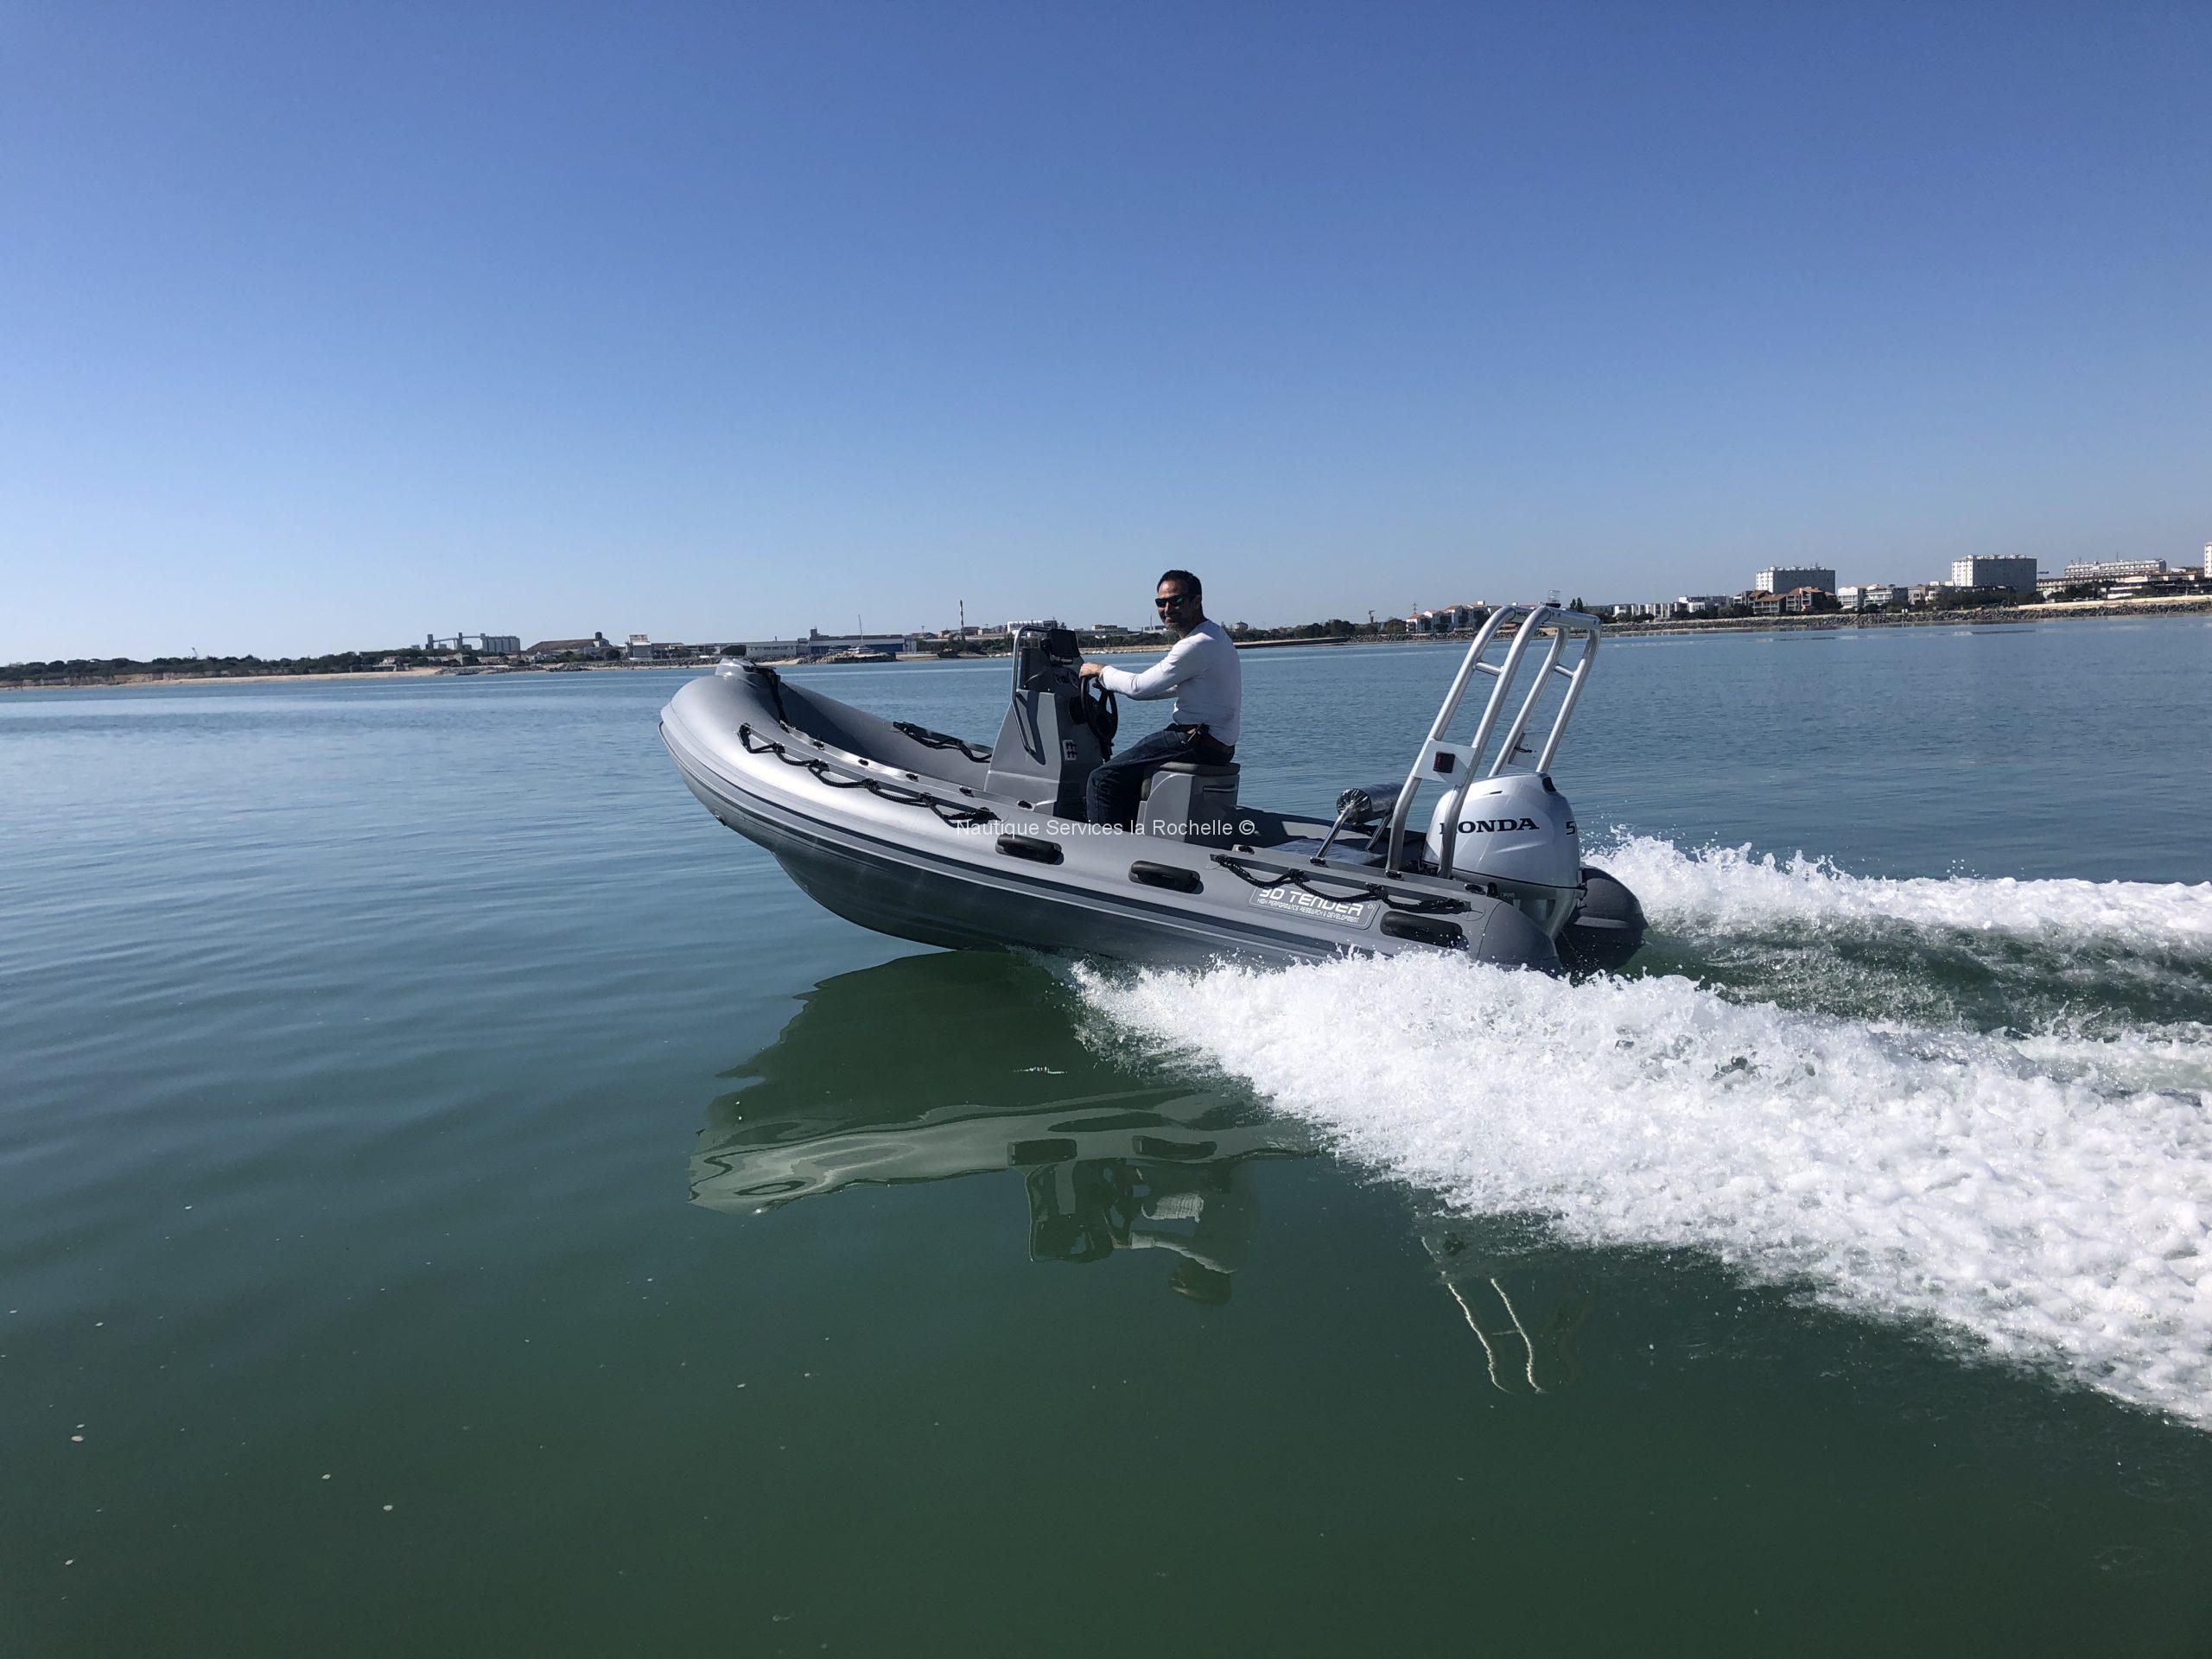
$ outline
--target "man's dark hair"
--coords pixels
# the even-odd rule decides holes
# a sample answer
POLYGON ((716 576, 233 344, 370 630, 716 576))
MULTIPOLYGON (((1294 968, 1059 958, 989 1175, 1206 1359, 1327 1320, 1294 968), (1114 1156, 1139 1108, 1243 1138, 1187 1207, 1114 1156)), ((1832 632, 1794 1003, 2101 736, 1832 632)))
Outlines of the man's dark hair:
POLYGON ((1171 569, 1161 575, 1155 585, 1155 592, 1159 586, 1172 581, 1182 583, 1191 597, 1203 599, 1203 587, 1199 579, 1190 571, 1178 569, 1171 569))

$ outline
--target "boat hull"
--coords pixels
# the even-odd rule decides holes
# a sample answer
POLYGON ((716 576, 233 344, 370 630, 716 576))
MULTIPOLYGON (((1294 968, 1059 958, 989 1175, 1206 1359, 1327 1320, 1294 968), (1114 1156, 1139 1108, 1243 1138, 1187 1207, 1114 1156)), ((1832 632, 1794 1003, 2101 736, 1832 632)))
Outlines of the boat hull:
MULTIPOLYGON (((1375 899, 1351 905, 1284 893, 1236 874, 1211 848, 1142 833, 1065 823, 1034 808, 976 798, 913 772, 878 768, 893 789, 931 794, 958 809, 985 806, 995 815, 988 823, 953 825, 925 805, 885 799, 865 789, 836 785, 768 747, 778 743, 798 758, 840 752, 811 741, 803 721, 785 721, 772 679, 728 670, 684 686, 664 712, 660 732, 687 786, 716 819, 767 849, 805 893, 836 914, 874 931, 940 946, 1012 945, 1163 965, 1195 966, 1226 959, 1286 965, 1357 953, 1438 952, 1440 945, 1383 931, 1391 907, 1375 899), (1186 893, 1141 884, 1137 866, 1197 883, 1186 893), (1008 840, 1055 853, 1049 863, 1007 852, 1008 840)), ((1450 918, 1463 942, 1452 952, 1506 965, 1559 969, 1553 942, 1513 905, 1471 893, 1450 918)))

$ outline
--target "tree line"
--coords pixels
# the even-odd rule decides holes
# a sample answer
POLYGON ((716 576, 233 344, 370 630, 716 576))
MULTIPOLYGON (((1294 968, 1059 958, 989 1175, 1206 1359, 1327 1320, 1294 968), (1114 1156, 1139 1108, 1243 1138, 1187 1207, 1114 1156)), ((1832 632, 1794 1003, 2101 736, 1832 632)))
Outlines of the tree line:
MULTIPOLYGON (((54 659, 0 664, 0 684, 78 683, 149 677, 181 678, 375 671, 388 664, 394 668, 427 666, 432 658, 418 646, 394 651, 335 652, 319 656, 263 658, 257 655, 163 657, 141 660, 127 658, 54 659)), ((464 665, 476 660, 472 653, 461 658, 464 665)))

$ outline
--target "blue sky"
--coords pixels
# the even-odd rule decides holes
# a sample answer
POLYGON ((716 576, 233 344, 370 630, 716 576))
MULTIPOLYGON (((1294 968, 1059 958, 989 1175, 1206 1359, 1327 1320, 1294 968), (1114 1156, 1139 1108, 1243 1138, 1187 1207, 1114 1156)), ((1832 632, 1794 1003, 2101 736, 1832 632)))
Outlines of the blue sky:
POLYGON ((18 2, 0 14, 0 658, 396 645, 434 629, 703 638, 943 623, 1018 615, 1135 620, 1163 564, 1198 568, 1215 615, 1265 624, 1561 589, 1598 601, 1743 587, 1760 563, 1834 563, 1847 579, 1928 579, 1965 552, 2198 558, 2212 520, 2212 7, 1364 4, 127 5, 18 2))

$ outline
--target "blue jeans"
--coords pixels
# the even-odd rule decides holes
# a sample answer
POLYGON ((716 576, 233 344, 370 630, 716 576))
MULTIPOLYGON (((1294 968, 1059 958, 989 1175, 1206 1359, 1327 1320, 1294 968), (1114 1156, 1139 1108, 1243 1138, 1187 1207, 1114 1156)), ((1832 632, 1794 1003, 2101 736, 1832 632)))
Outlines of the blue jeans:
POLYGON ((1143 738, 1092 770, 1086 786, 1086 817, 1090 823, 1133 828, 1144 779, 1168 761, 1220 762, 1234 753, 1194 728, 1185 730, 1170 727, 1143 738))

